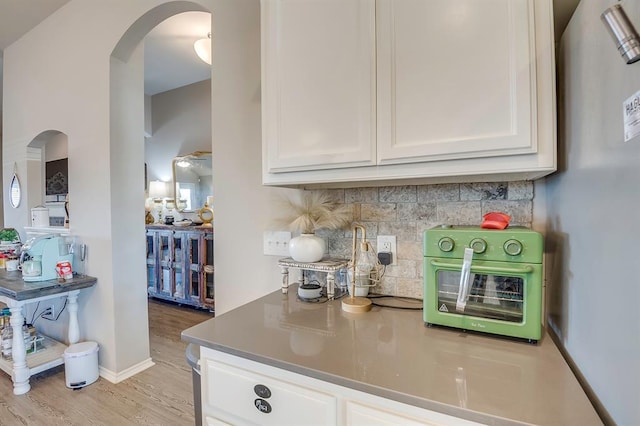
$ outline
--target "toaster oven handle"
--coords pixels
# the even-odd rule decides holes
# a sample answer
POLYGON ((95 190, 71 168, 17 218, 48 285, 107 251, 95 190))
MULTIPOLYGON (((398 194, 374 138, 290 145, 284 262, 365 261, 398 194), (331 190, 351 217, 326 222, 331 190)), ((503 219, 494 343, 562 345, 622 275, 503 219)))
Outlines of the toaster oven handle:
MULTIPOLYGON (((472 265, 470 270, 473 272, 479 272, 489 274, 525 274, 533 272, 533 267, 529 265, 517 267, 502 267, 494 266, 472 265)), ((435 260, 431 260, 431 264, 436 267, 456 268, 460 269, 462 268, 462 264, 458 262, 446 262, 435 260)))
POLYGON ((460 312, 464 312, 469 297, 470 289, 469 281, 470 279, 471 267, 474 251, 470 248, 465 248, 464 255, 463 263, 461 268, 461 272, 459 288, 458 295, 456 303, 456 311, 460 312))

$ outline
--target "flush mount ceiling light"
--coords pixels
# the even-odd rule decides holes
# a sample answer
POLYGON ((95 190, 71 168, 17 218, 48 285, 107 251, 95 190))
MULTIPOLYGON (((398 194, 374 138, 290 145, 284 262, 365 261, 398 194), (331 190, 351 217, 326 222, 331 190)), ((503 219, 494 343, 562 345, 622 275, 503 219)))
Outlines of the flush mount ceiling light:
POLYGON ((607 28, 615 43, 618 50, 627 64, 631 64, 640 60, 640 37, 623 9, 621 4, 615 4, 604 11, 601 16, 601 19, 607 28))
POLYGON ((211 46, 211 34, 209 31, 207 38, 203 38, 198 40, 194 42, 194 49, 200 59, 211 66, 212 61, 211 46))

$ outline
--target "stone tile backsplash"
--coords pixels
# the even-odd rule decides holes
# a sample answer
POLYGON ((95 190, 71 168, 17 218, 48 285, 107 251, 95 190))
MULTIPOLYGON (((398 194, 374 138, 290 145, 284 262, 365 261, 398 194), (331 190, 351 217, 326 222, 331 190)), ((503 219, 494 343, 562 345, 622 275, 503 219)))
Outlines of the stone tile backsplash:
MULTIPOLYGON (((479 225, 484 214, 491 211, 502 211, 512 216, 511 224, 531 227, 532 222, 533 200, 533 183, 529 181, 449 184, 395 186, 375 188, 333 189, 329 191, 338 202, 352 205, 355 222, 366 227, 367 240, 375 246, 377 235, 395 235, 397 240, 396 265, 387 266, 381 282, 372 292, 418 298, 423 298, 423 231, 431 227, 445 223, 457 225, 479 225)), ((327 238, 328 256, 349 259, 351 255, 352 241, 352 230, 319 230, 316 235, 327 238)), ((320 273, 308 278, 326 281, 326 277, 320 273)))

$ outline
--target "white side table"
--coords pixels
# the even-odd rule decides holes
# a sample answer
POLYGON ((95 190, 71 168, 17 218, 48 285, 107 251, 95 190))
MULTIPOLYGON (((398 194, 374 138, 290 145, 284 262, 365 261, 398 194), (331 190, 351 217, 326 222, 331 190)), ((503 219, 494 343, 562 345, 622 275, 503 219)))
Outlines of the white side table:
MULTIPOLYGON (((349 260, 347 259, 335 258, 327 258, 317 262, 299 262, 289 257, 278 260, 278 265, 280 266, 282 275, 282 293, 287 295, 289 283, 289 268, 314 271, 327 273, 327 298, 330 300, 334 298, 335 292, 335 273, 339 270, 348 266, 349 260)), ((305 279, 303 273, 301 286, 305 284, 305 279)))

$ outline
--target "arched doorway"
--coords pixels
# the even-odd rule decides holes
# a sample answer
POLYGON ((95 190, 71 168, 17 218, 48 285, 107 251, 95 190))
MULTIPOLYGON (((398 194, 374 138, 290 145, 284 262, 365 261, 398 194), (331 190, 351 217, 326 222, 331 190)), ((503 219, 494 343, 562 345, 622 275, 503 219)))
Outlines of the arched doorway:
MULTIPOLYGON (((175 1, 160 5, 148 11, 130 26, 113 49, 110 61, 110 185, 111 189, 109 206, 111 210, 112 224, 113 293, 114 305, 126 307, 118 310, 120 317, 116 318, 116 329, 125 328, 136 340, 116 335, 116 345, 136 345, 133 353, 150 352, 149 345, 146 278, 146 251, 144 235, 144 222, 118 221, 117 217, 127 217, 132 209, 140 210, 142 219, 144 202, 144 118, 143 39, 156 25, 176 14, 192 11, 210 12, 196 2, 175 1)), ((111 381, 118 382, 153 365, 150 358, 131 367, 126 357, 117 358, 117 370, 127 369, 126 374, 110 377, 111 381)))

